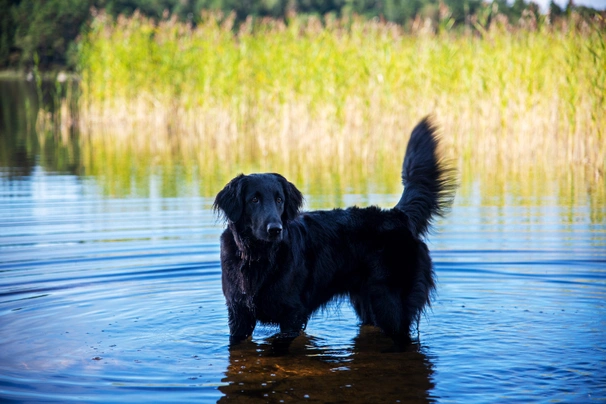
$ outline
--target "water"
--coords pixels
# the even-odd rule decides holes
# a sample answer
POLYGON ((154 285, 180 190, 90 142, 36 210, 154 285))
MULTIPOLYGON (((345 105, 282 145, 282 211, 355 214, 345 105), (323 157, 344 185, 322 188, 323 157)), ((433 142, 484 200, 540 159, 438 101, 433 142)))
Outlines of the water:
MULTIPOLYGON (((48 141, 42 145, 39 136, 5 124, 2 139, 0 174, 0 401, 7 402, 356 402, 526 402, 589 402, 606 400, 606 237, 604 200, 581 192, 579 198, 564 199, 558 184, 545 184, 545 191, 527 194, 514 191, 526 186, 513 177, 507 191, 496 191, 473 179, 465 181, 450 215, 436 224, 437 232, 428 239, 438 277, 438 294, 431 311, 423 319, 408 352, 382 353, 392 343, 373 327, 360 328, 348 303, 332 306, 312 319, 304 335, 295 340, 288 354, 278 356, 271 348, 272 327, 257 327, 252 340, 229 350, 226 309, 221 291, 218 238, 222 228, 211 212, 212 196, 195 191, 204 187, 182 186, 185 180, 177 175, 169 197, 162 186, 167 176, 150 168, 144 192, 122 192, 120 199, 110 195, 104 173, 87 173, 76 149, 48 141)), ((396 194, 307 195, 309 206, 331 207, 336 198, 343 204, 392 206, 400 197, 396 194)))

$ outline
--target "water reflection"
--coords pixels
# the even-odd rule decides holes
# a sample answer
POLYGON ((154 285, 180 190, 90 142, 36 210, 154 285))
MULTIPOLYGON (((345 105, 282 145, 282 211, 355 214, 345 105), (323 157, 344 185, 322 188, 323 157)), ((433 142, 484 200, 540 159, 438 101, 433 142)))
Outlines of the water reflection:
MULTIPOLYGON (((32 83, 21 80, 0 80, 0 176, 28 176, 36 165, 48 173, 67 173, 85 177, 94 177, 104 196, 115 197, 149 197, 152 189, 156 190, 164 197, 195 196, 213 197, 229 179, 239 172, 267 171, 282 172, 307 195, 328 197, 323 202, 311 197, 309 208, 326 208, 348 205, 344 195, 400 194, 400 160, 387 160, 371 167, 360 163, 353 155, 347 165, 332 161, 307 162, 303 152, 299 160, 285 161, 261 158, 253 160, 227 161, 214 154, 211 146, 197 144, 186 132, 174 137, 170 144, 155 144, 152 134, 143 145, 128 139, 142 136, 125 133, 107 133, 94 137, 78 133, 77 124, 66 128, 56 128, 43 116, 60 113, 77 115, 75 107, 57 113, 55 105, 68 94, 76 94, 76 90, 68 90, 67 85, 57 87, 54 82, 45 82, 41 91, 32 83)), ((480 197, 483 205, 537 205, 544 203, 545 197, 557 199, 553 202, 559 206, 591 205, 591 219, 597 223, 605 221, 602 207, 606 204, 606 185, 603 168, 580 164, 569 168, 503 166, 501 162, 479 169, 463 159, 460 163, 461 186, 457 198, 480 197)))
MULTIPOLYGON (((46 80, 38 87, 35 82, 18 79, 7 80, 0 78, 0 175, 13 176, 28 176, 37 164, 48 172, 59 173, 82 174, 80 146, 75 125, 69 128, 58 128, 42 124, 52 122, 54 116, 60 112, 56 107, 68 92, 68 87, 73 87, 74 83, 62 84, 46 80)), ((75 106, 70 103, 71 109, 75 111, 75 106)), ((70 94, 74 92, 70 89, 70 94)))
POLYGON ((407 402, 422 403, 430 401, 430 391, 434 386, 432 379, 433 367, 419 344, 412 344, 406 352, 380 353, 389 349, 394 343, 376 328, 364 326, 354 339, 352 344, 341 348, 332 346, 326 342, 308 335, 304 335, 294 340, 287 353, 281 352, 277 353, 271 342, 263 341, 259 343, 248 341, 229 350, 229 364, 223 386, 218 388, 224 395, 218 402, 300 402, 305 401, 331 403, 363 402, 367 403, 386 402, 407 402))

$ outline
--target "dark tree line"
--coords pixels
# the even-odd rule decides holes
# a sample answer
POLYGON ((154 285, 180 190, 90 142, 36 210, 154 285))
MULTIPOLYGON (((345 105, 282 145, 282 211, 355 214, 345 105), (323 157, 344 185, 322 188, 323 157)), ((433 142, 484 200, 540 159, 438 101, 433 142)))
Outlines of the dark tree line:
MULTIPOLYGON (((446 7, 454 24, 463 24, 467 16, 475 14, 483 5, 481 0, 272 0, 0 0, 0 68, 18 68, 38 64, 41 68, 72 67, 76 52, 76 39, 92 18, 91 9, 104 9, 110 16, 130 15, 137 10, 147 16, 160 19, 167 15, 175 15, 181 20, 196 24, 203 10, 220 10, 226 13, 234 11, 238 21, 242 21, 249 16, 283 18, 291 13, 323 15, 331 13, 337 16, 356 14, 369 18, 377 17, 404 25, 408 24, 416 17, 433 17, 439 15, 440 9, 446 7)), ((519 19, 525 9, 533 7, 538 10, 537 6, 522 0, 515 0, 511 5, 505 0, 494 0, 499 10, 512 21, 519 19)), ((596 11, 580 7, 574 7, 571 0, 564 10, 552 1, 550 12, 556 15, 564 15, 572 9, 585 13, 596 11)))

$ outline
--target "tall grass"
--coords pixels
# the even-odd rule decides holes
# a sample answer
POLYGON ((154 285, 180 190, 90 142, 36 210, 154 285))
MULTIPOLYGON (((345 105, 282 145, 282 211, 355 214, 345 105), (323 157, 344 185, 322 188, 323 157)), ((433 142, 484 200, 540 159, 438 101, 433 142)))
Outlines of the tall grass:
POLYGON ((561 27, 531 21, 527 27, 513 28, 497 17, 489 27, 478 24, 480 35, 421 29, 407 34, 397 25, 358 19, 304 19, 249 21, 234 30, 233 18, 207 14, 195 28, 171 19, 157 23, 139 15, 115 21, 102 14, 94 20, 90 32, 79 44, 82 99, 79 118, 82 132, 97 147, 137 150, 142 154, 195 162, 201 171, 227 177, 244 170, 274 170, 304 181, 319 175, 356 179, 378 174, 395 183, 408 135, 414 124, 424 115, 433 114, 443 131, 446 154, 460 160, 460 165, 478 171, 525 173, 531 167, 564 171, 572 166, 587 171, 587 175, 602 180, 606 163, 606 57, 604 20, 586 22, 573 19, 561 27))

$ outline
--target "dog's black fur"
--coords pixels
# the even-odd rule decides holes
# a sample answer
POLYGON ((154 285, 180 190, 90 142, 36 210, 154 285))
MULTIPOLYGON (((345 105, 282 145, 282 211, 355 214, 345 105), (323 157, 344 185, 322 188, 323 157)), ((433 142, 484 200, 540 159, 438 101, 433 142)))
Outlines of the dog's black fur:
POLYGON ((296 337, 306 325, 311 315, 336 297, 348 297, 362 323, 378 326, 398 344, 408 342, 411 325, 418 321, 435 288, 434 274, 428 249, 422 238, 427 232, 433 215, 443 215, 454 196, 454 170, 438 158, 435 126, 426 118, 414 128, 408 144, 402 171, 402 180, 405 187, 402 197, 393 209, 383 210, 377 207, 338 209, 328 211, 298 212, 304 200, 299 190, 278 173, 241 175, 233 179, 218 194, 214 203, 215 210, 223 214, 228 226, 221 237, 222 284, 228 311, 231 344, 250 337, 257 322, 280 325, 280 337, 287 339, 296 337))

